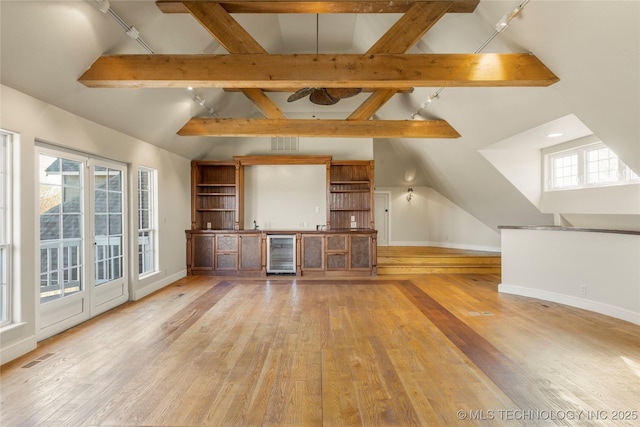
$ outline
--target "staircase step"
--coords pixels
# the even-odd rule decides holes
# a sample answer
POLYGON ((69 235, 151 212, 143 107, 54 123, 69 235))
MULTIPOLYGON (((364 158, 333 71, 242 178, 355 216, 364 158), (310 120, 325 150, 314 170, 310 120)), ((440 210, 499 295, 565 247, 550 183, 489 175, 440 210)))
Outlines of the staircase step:
POLYGON ((377 275, 397 275, 457 273, 490 274, 501 274, 501 255, 495 252, 473 251, 445 248, 427 247, 386 247, 378 247, 377 268, 377 275))

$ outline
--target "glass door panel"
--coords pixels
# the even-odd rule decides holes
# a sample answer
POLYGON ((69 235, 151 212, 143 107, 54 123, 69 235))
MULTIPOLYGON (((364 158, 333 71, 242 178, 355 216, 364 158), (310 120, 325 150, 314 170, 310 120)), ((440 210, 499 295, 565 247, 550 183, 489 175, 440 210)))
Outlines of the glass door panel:
POLYGON ((96 165, 94 169, 94 197, 95 263, 95 284, 98 286, 123 277, 123 265, 124 259, 123 250, 123 200, 122 171, 96 165))
POLYGON ((94 247, 93 254, 93 272, 94 282, 92 287, 91 310, 93 316, 125 302, 128 298, 128 286, 126 273, 127 257, 125 233, 126 228, 125 215, 125 187, 126 167, 103 161, 94 161, 91 168, 92 180, 92 211, 94 247))
POLYGON ((44 303, 56 300, 83 291, 84 287, 82 279, 82 223, 83 219, 82 204, 82 162, 48 155, 41 154, 39 159, 40 241, 40 302, 44 303))

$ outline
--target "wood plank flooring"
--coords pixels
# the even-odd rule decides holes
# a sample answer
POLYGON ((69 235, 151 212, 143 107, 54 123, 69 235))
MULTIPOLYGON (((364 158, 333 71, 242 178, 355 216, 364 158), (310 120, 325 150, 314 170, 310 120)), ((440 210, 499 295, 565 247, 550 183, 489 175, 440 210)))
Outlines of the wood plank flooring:
POLYGON ((0 373, 0 426, 366 426, 638 425, 640 421, 640 326, 570 307, 496 292, 499 276, 486 274, 432 274, 428 275, 345 279, 272 277, 259 279, 189 276, 138 302, 131 302, 40 343, 37 350, 3 366, 0 373))

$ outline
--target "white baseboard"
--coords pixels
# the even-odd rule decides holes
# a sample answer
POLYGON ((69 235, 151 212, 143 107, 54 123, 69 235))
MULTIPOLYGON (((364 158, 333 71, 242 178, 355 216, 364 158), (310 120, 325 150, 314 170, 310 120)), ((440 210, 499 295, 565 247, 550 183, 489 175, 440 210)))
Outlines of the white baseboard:
POLYGON ((35 335, 28 337, 23 339, 18 342, 5 346, 3 345, 0 351, 0 365, 4 364, 13 360, 37 348, 37 343, 35 335))
POLYGON ((186 268, 172 275, 163 278, 146 286, 143 288, 135 290, 132 294, 131 299, 136 300, 140 299, 180 279, 186 277, 186 268))
POLYGON ((498 292, 516 295, 534 298, 561 304, 590 311, 605 315, 640 325, 640 313, 596 301, 563 294, 531 288, 501 283, 498 287, 498 292))
POLYGON ((447 248, 456 249, 471 250, 480 251, 497 252, 501 252, 501 246, 494 246, 476 245, 460 243, 439 242, 421 241, 390 241, 388 246, 426 246, 447 248))

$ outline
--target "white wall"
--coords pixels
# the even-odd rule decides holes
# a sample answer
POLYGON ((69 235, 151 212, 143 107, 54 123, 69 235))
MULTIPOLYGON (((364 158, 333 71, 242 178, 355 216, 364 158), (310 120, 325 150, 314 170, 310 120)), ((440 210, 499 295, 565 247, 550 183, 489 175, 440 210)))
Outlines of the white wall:
POLYGON ((416 186, 410 203, 406 200, 407 187, 376 187, 376 191, 386 191, 391 193, 390 201, 389 246, 433 246, 477 250, 500 251, 500 235, 496 232, 430 187, 416 186))
POLYGON ((205 156, 205 160, 230 160, 235 156, 262 155, 331 155, 333 160, 373 160, 373 140, 369 138, 313 138, 303 137, 299 138, 299 152, 271 152, 271 138, 264 137, 262 138, 231 138, 227 141, 220 143, 205 156))
POLYGON ((640 235, 599 232, 571 231, 536 229, 502 229, 502 282, 499 286, 499 291, 551 301, 593 311, 640 324, 640 235))
POLYGON ((4 363, 36 347, 36 323, 38 306, 38 239, 35 235, 37 188, 35 164, 35 140, 46 142, 125 163, 129 165, 129 207, 130 256, 129 272, 137 271, 137 207, 136 172, 139 165, 158 170, 158 206, 159 218, 158 233, 161 244, 159 250, 159 272, 139 281, 136 273, 130 273, 130 298, 137 299, 154 291, 185 275, 185 246, 178 244, 162 244, 162 242, 185 242, 184 230, 190 227, 190 161, 149 144, 109 129, 28 96, 5 86, 0 86, 0 128, 18 134, 18 140, 14 147, 14 164, 13 285, 15 293, 17 323, 0 331, 1 345, 0 362, 4 363))
POLYGON ((252 229, 254 219, 261 230, 315 230, 317 225, 326 225, 326 179, 327 171, 325 163, 320 165, 265 165, 245 166, 244 171, 244 229, 252 229))

